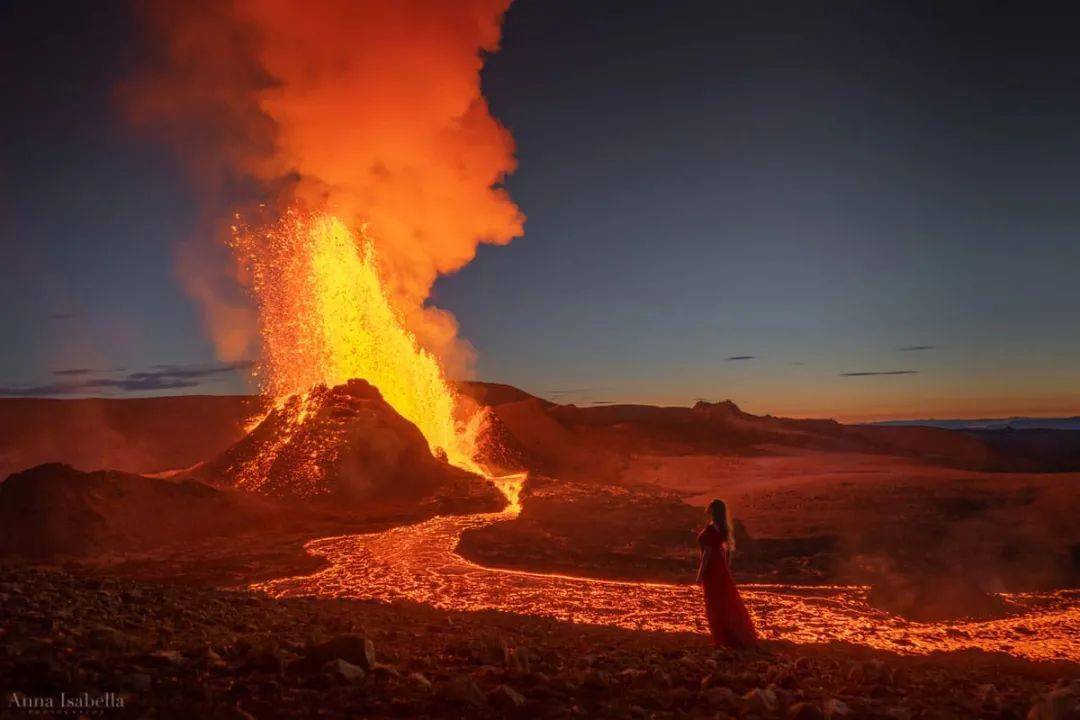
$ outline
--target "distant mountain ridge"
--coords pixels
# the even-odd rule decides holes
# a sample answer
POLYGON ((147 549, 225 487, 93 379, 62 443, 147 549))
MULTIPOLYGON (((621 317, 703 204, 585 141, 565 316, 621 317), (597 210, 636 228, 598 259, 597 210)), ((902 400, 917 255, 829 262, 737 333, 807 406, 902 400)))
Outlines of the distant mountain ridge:
MULTIPOLYGON (((1028 429, 1012 425, 1013 431, 964 426, 984 421, 895 421, 891 423, 849 425, 826 419, 790 419, 745 413, 730 401, 675 407, 623 404, 583 407, 553 403, 509 385, 478 382, 456 383, 459 392, 479 405, 491 407, 493 423, 484 439, 494 441, 485 453, 492 465, 511 471, 525 468, 568 479, 593 475, 615 476, 628 456, 644 453, 675 455, 692 453, 737 454, 771 452, 778 447, 819 451, 893 455, 945 466, 977 470, 1054 472, 1080 468, 1080 432, 1060 429, 1028 429)), ((242 456, 247 424, 265 405, 259 398, 247 396, 162 396, 136 399, 76 399, 0 398, 0 482, 10 474, 42 463, 62 462, 84 471, 108 469, 141 474, 194 467, 199 462, 224 461, 231 447, 242 456)), ((1072 422, 1080 429, 1080 418, 1068 418, 1072 422)), ((1049 422, 1021 417, 1019 421, 1049 422)))
POLYGON ((1008 428, 1025 429, 1080 430, 1080 416, 1062 417, 1036 417, 1016 416, 1007 418, 951 419, 928 419, 883 421, 869 424, 880 426, 903 427, 917 426, 955 430, 999 430, 1008 428))

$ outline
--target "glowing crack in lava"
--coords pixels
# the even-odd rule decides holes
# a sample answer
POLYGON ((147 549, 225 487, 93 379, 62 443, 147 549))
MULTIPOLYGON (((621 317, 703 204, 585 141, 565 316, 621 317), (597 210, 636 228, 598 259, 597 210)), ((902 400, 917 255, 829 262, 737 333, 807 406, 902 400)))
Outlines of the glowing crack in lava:
MULTIPOLYGON (((511 504, 500 513, 442 517, 377 533, 329 537, 306 544, 309 553, 325 558, 330 566, 315 574, 274 580, 250 586, 274 596, 324 596, 388 601, 408 599, 444 609, 464 611, 488 609, 641 630, 706 632, 698 586, 614 581, 481 567, 455 553, 462 531, 513 519, 521 512, 517 499, 525 476, 493 478, 511 504)), ((907 654, 975 648, 1006 652, 1026 658, 1080 660, 1080 590, 1002 596, 1016 610, 1010 617, 986 621, 910 622, 871 607, 866 600, 867 588, 856 586, 817 586, 745 585, 743 594, 763 636, 801 643, 844 641, 907 654)))
POLYGON ((453 465, 479 472, 473 458, 479 412, 467 423, 455 420, 456 396, 446 380, 437 358, 420 346, 390 302, 381 281, 374 245, 362 232, 356 235, 337 217, 293 209, 275 224, 259 228, 235 226, 231 244, 248 276, 247 280, 258 306, 264 358, 262 385, 281 408, 291 397, 307 395, 315 386, 333 387, 359 377, 376 386, 388 404, 420 430, 434 453, 441 450, 453 465))

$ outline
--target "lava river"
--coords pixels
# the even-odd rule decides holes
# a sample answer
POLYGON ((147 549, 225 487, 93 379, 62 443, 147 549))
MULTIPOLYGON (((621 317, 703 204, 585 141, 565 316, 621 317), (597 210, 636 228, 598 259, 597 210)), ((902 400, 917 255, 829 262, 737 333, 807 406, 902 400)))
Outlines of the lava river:
MULTIPOLYGON (((489 609, 641 630, 706 632, 700 590, 696 585, 616 581, 490 568, 467 561, 455 552, 461 534, 466 530, 512 519, 521 511, 517 498, 523 478, 514 476, 499 483, 512 502, 503 512, 438 518, 377 533, 330 537, 308 542, 306 551, 326 559, 330 565, 318 573, 259 583, 251 587, 275 597, 322 596, 389 601, 407 599, 457 611, 489 609)), ((1006 618, 986 621, 910 622, 871 607, 866 600, 867 588, 858 586, 797 586, 746 584, 740 588, 762 636, 802 643, 845 641, 903 653, 924 653, 971 648, 1001 651, 1026 658, 1080 661, 1080 590, 1003 595, 1016 611, 1006 618)))

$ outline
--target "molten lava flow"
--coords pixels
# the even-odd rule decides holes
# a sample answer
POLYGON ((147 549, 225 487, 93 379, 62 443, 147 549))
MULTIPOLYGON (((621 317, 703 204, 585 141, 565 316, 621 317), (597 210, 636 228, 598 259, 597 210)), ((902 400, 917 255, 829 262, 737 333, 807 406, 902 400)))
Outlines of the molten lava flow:
POLYGON ((502 512, 511 517, 516 517, 522 510, 520 495, 523 489, 526 474, 522 473, 503 476, 491 477, 488 478, 502 494, 506 498, 508 505, 502 512))
POLYGON ((444 451, 450 463, 477 472, 473 457, 477 418, 468 424, 455 421, 455 396, 436 357, 420 347, 414 335, 407 330, 383 289, 373 243, 361 232, 358 238, 336 217, 291 211, 278 223, 262 229, 235 227, 232 243, 246 271, 259 311, 265 361, 264 389, 280 404, 292 396, 305 394, 318 385, 332 387, 360 377, 378 388, 386 402, 421 431, 433 452, 444 451))
MULTIPOLYGON (((465 611, 489 609, 639 630, 706 633, 700 588, 694 585, 603 580, 525 571, 486 568, 466 560, 455 552, 462 532, 516 517, 521 510, 515 498, 524 476, 493 478, 512 503, 500 513, 441 517, 377 533, 323 538, 306 544, 308 552, 326 559, 330 566, 314 574, 269 581, 250 586, 276 597, 323 596, 423 602, 442 609, 465 611)), ((976 648, 1034 659, 1080 661, 1080 591, 1002 595, 1013 610, 1008 617, 983 621, 911 622, 871 607, 866 598, 868 588, 857 586, 794 586, 745 584, 744 597, 763 637, 801 643, 844 641, 908 655, 976 648)))

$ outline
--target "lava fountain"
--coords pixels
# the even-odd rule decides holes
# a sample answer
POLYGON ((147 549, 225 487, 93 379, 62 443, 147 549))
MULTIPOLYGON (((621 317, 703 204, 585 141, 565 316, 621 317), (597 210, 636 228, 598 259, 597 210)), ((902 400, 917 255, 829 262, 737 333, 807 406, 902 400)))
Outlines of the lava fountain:
POLYGON ((332 387, 360 377, 377 387, 386 402, 421 431, 434 454, 444 454, 449 462, 464 469, 481 472, 474 458, 475 438, 483 413, 474 413, 468 422, 456 419, 456 396, 437 358, 420 345, 390 301, 382 281, 374 244, 362 229, 355 234, 338 217, 292 209, 278 222, 259 228, 235 225, 231 243, 249 282, 258 310, 264 357, 262 376, 263 390, 279 405, 320 385, 332 387))
POLYGON ((443 370, 467 368, 470 348, 458 340, 454 316, 427 303, 436 280, 469 264, 481 244, 503 245, 522 234, 524 218, 502 184, 515 167, 513 137, 491 114, 480 81, 485 57, 498 50, 508 0, 384 2, 380 0, 331 0, 316 3, 240 0, 227 3, 143 3, 137 14, 147 33, 146 56, 135 75, 119 87, 121 104, 134 124, 172 143, 191 170, 209 224, 179 251, 181 278, 204 308, 209 331, 222 359, 234 360, 262 353, 262 389, 278 403, 319 385, 334 386, 357 377, 371 383, 397 412, 419 428, 432 450, 460 467, 475 470, 470 429, 456 416, 455 397, 443 370), (240 268, 222 257, 217 224, 223 208, 248 208, 258 202, 278 218, 261 227, 235 226, 229 240, 240 268), (252 291, 256 308, 236 302, 238 284, 252 291))

